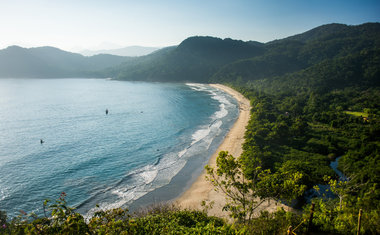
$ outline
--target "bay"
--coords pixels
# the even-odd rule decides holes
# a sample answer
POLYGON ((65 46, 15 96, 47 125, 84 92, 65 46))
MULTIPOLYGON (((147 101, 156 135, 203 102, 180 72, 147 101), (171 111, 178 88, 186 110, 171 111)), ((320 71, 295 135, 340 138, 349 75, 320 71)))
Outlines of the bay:
MULTIPOLYGON (((0 210, 5 210, 11 217, 18 215, 20 210, 42 214, 42 204, 45 199, 56 199, 62 191, 66 193, 69 204, 77 207, 79 212, 85 214, 92 211, 96 204, 105 209, 129 205, 137 199, 163 186, 179 188, 170 181, 191 162, 193 169, 201 169, 239 115, 236 101, 228 95, 207 85, 197 84, 185 84, 130 82, 101 79, 79 79, 0 79, 0 210)), ((181 182, 176 184, 186 185, 196 176, 192 174, 181 178, 181 182)))

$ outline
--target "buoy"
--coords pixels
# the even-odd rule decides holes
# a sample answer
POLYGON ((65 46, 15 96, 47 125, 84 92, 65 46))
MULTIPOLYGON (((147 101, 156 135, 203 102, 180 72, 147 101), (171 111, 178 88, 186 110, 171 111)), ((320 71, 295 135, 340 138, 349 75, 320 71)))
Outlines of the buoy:
POLYGON ((45 142, 41 139, 40 138, 40 143, 43 144, 45 142))
POLYGON ((109 112, 107 108, 105 112, 106 114, 107 115, 108 115, 108 111, 109 112))

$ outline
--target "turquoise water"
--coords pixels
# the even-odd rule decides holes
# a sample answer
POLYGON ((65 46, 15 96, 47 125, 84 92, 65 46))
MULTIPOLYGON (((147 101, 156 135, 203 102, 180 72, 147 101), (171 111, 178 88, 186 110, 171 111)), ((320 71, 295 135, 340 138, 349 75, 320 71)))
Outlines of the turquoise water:
POLYGON ((184 166, 192 161, 195 168, 200 168, 219 144, 237 117, 238 111, 236 101, 228 95, 207 85, 195 84, 180 84, 129 82, 95 79, 0 79, 0 210, 5 210, 11 216, 18 215, 20 210, 42 214, 42 204, 45 199, 57 199, 61 192, 66 192, 69 204, 78 208, 81 213, 89 213, 98 204, 104 209, 129 205, 137 199, 162 187, 177 188, 171 180, 182 171, 182 182, 176 184, 187 184, 195 175, 185 176, 184 166), (109 114, 104 113, 108 108, 109 114), (45 143, 40 143, 41 138, 45 143))

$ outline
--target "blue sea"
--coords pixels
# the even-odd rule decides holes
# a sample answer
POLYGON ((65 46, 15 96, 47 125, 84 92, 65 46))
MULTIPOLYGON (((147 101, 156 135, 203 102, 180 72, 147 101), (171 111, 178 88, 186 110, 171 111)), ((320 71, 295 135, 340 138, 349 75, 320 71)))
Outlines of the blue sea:
POLYGON ((43 215, 43 201, 48 198, 53 201, 58 198, 61 192, 66 192, 68 204, 84 215, 89 215, 94 212, 96 205, 103 209, 144 205, 173 199, 181 194, 201 172, 207 162, 237 118, 239 110, 236 101, 230 95, 204 84, 159 83, 132 82, 103 79, 79 79, 0 79, 0 210, 6 211, 9 217, 20 215, 20 210, 39 215, 43 215))

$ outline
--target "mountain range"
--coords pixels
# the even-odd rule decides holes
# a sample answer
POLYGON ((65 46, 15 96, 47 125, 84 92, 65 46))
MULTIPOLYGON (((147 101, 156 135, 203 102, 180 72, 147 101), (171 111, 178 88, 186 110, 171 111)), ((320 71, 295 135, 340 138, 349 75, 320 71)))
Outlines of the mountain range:
POLYGON ((61 50, 57 48, 51 47, 24 48, 17 46, 11 46, 0 51, 0 77, 15 78, 53 78, 76 77, 94 77, 94 71, 102 70, 108 67, 114 66, 132 59, 131 57, 124 57, 104 54, 87 57, 82 55, 61 50))
POLYGON ((352 26, 341 24, 333 24, 323 25, 300 34, 266 43, 198 36, 187 38, 177 46, 168 47, 157 50, 147 55, 138 57, 125 57, 103 54, 87 57, 50 47, 32 48, 28 49, 12 46, 0 51, 0 77, 110 77, 114 79, 125 80, 179 82, 234 82, 247 83, 257 81, 268 83, 274 79, 282 82, 287 81, 288 86, 293 84, 309 86, 328 86, 327 80, 338 86, 348 84, 352 81, 366 85, 379 85, 380 51, 380 23, 368 23, 360 25, 352 26), (323 73, 317 72, 323 70, 323 73))
POLYGON ((106 54, 122 56, 131 56, 129 57, 143 56, 151 53, 161 48, 156 47, 151 47, 133 46, 128 46, 130 47, 125 47, 117 49, 101 50, 84 50, 79 53, 85 56, 91 56, 101 54, 106 54))

